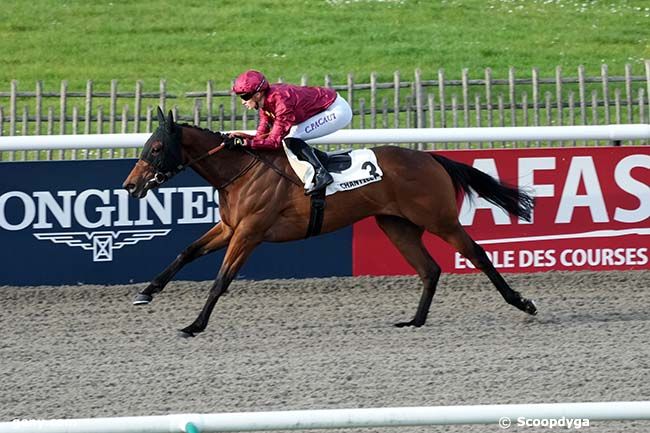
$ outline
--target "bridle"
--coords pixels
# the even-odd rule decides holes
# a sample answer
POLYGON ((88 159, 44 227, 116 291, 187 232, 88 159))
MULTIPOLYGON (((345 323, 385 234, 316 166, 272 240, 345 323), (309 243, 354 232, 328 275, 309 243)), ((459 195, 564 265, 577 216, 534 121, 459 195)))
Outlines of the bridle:
MULTIPOLYGON (((223 142, 227 135, 222 133, 218 133, 222 139, 222 143, 211 149, 205 153, 188 161, 183 164, 180 152, 173 152, 169 150, 176 146, 180 149, 181 133, 182 128, 178 127, 178 133, 174 135, 168 134, 170 141, 164 140, 167 145, 163 147, 163 151, 162 158, 157 158, 149 157, 144 150, 141 159, 150 164, 154 169, 153 177, 147 181, 146 186, 153 184, 159 186, 187 168, 221 151, 225 146, 223 142), (167 161, 171 157, 174 161, 167 161)), ((222 185, 215 188, 219 189, 224 188, 229 185, 249 171, 255 164, 260 162, 267 166, 279 175, 294 184, 302 188, 302 184, 285 173, 269 161, 248 149, 242 146, 241 150, 253 158, 250 163, 222 185)))
POLYGON ((169 170, 165 172, 160 169, 159 165, 154 162, 147 161, 155 169, 153 177, 147 181, 147 186, 153 183, 160 185, 187 168, 198 162, 215 154, 224 148, 225 144, 221 144, 211 149, 204 154, 192 159, 185 163, 177 164, 173 170, 169 170))

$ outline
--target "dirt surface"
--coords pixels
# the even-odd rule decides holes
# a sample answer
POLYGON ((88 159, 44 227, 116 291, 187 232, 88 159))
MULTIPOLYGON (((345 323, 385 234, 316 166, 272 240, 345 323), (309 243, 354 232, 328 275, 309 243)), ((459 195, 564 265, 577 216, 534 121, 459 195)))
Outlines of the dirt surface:
MULTIPOLYGON (((505 276, 515 289, 536 300, 540 314, 533 318, 506 304, 484 275, 443 276, 426 325, 421 328, 395 328, 392 323, 412 318, 421 290, 416 277, 344 278, 302 280, 236 281, 218 304, 207 331, 191 340, 177 338, 176 330, 192 322, 203 303, 209 283, 173 282, 148 307, 132 307, 132 296, 143 286, 0 287, 0 421, 38 419, 304 409, 633 400, 650 400, 650 271, 552 273, 505 276)), ((497 425, 382 428, 345 431, 412 432, 503 432, 497 425)), ((588 432, 649 432, 650 422, 591 422, 588 432)), ((546 431, 542 428, 511 427, 508 431, 546 431)))

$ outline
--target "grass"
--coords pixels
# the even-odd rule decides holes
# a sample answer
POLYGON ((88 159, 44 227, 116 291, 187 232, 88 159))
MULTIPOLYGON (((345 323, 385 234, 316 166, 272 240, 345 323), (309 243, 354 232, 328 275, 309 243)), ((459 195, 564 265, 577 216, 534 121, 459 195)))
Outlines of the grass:
MULTIPOLYGON (((18 91, 34 91, 36 81, 42 81, 44 92, 59 92, 61 80, 68 80, 68 92, 80 92, 80 96, 68 101, 66 116, 70 118, 73 105, 83 110, 86 80, 93 80, 95 92, 109 92, 111 79, 119 80, 119 91, 134 91, 136 81, 142 80, 144 92, 157 92, 161 78, 166 80, 168 93, 181 96, 186 92, 205 90, 207 80, 213 80, 215 90, 228 89, 233 78, 248 67, 264 71, 270 79, 298 83, 305 74, 311 84, 322 84, 327 74, 333 84, 346 84, 347 74, 353 74, 356 83, 369 82, 371 73, 376 72, 378 82, 392 82, 394 72, 399 70, 404 81, 413 80, 415 68, 421 68, 423 80, 437 80, 439 69, 444 69, 446 79, 459 80, 465 67, 471 79, 485 78, 485 68, 491 68, 493 79, 507 78, 509 67, 515 67, 517 78, 530 78, 535 67, 542 78, 554 78, 557 65, 563 68, 563 77, 576 77, 578 66, 584 64, 586 76, 599 76, 602 64, 609 64, 609 76, 623 76, 626 63, 631 65, 634 76, 644 76, 644 61, 650 58, 650 3, 646 0, 263 0, 206 2, 198 0, 104 0, 91 2, 79 0, 3 0, 0 15, 0 116, 4 115, 3 135, 8 131, 10 81, 18 80, 18 91)), ((19 95, 17 103, 17 134, 25 124, 29 133, 35 133, 35 98, 19 95), (29 122, 20 122, 23 109, 29 111, 29 122)), ((54 95, 45 100, 41 111, 45 121, 47 110, 53 110, 54 133, 58 133, 59 100, 54 95)), ((177 105, 185 121, 191 118, 193 98, 171 99, 168 104, 177 105)), ((125 95, 117 101, 117 118, 125 104, 133 111, 133 99, 125 95)), ((93 103, 93 117, 102 104, 105 118, 108 114, 107 99, 93 103)), ((392 89, 378 90, 378 104, 385 96, 392 105, 392 89)), ((369 102, 369 91, 356 91, 354 104, 364 97, 369 102)), ((589 83, 587 98, 593 90, 601 92, 601 83, 589 83)), ((494 87, 494 99, 500 92, 507 96, 507 87, 494 87)), ((469 99, 483 92, 481 86, 473 87, 469 99)), ((459 94, 459 87, 449 90, 447 99, 459 94)), ((634 96, 646 84, 638 83, 633 87, 634 96)), ((157 105, 156 97, 146 100, 145 105, 157 105)), ((362 122, 362 116, 355 115, 355 128, 362 122)), ((576 85, 566 84, 563 91, 575 90, 576 85)), ((228 123, 214 129, 238 128, 228 123)), ((229 111, 229 98, 221 98, 218 103, 225 103, 229 111)), ((448 126, 453 125, 449 110, 446 116, 448 126)), ((554 93, 553 84, 542 88, 554 93)), ((65 133, 73 132, 69 122, 65 133)), ((107 121, 101 129, 107 133, 107 121)), ((393 113, 387 125, 392 126, 393 113)), ((402 92, 402 101, 409 91, 402 92)))
POLYGON ((281 77, 287 82, 298 82, 305 73, 313 84, 322 83, 325 75, 330 74, 334 82, 343 83, 348 72, 362 82, 374 70, 381 81, 391 81, 393 72, 399 70, 410 77, 415 68, 422 68, 424 79, 436 79, 438 68, 444 68, 448 78, 459 78, 462 68, 468 68, 473 77, 482 77, 484 68, 492 67, 494 77, 506 77, 508 66, 515 66, 520 77, 530 76, 530 69, 538 66, 541 76, 553 77, 555 66, 563 66, 566 74, 574 75, 578 65, 585 65, 588 75, 598 75, 601 63, 609 63, 611 75, 622 75, 624 64, 632 64, 636 75, 643 75, 643 59, 650 58, 650 4, 645 0, 386 0, 382 1, 362 0, 263 0, 206 2, 197 0, 88 1, 72 0, 4 0, 0 14, 0 91, 8 91, 11 79, 19 80, 21 88, 33 89, 35 80, 44 80, 45 90, 56 91, 61 80, 68 80, 70 90, 83 90, 87 79, 93 79, 98 90, 108 90, 111 78, 131 86, 137 80, 144 80, 145 90, 156 91, 161 78, 166 79, 169 91, 178 93, 204 89, 207 80, 213 80, 217 89, 225 89, 237 74, 248 68, 260 69, 273 79, 281 77))

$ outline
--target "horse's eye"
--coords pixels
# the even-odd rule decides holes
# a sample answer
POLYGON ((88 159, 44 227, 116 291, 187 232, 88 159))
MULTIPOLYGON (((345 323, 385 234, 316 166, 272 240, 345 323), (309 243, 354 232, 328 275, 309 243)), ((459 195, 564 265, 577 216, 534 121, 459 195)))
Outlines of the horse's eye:
POLYGON ((152 153, 153 155, 157 155, 161 152, 162 148, 162 143, 158 142, 152 145, 152 153))

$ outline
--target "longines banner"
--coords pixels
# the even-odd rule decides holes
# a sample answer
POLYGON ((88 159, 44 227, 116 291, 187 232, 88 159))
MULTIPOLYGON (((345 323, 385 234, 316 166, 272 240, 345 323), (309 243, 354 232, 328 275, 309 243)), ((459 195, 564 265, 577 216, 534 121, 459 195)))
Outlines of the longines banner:
MULTIPOLYGON (((133 166, 135 160, 110 160, 104 161, 34 162, 14 162, 0 163, 0 285, 14 285, 146 282, 162 270, 187 246, 220 220, 217 192, 195 173, 188 170, 141 200, 132 199, 120 185, 133 166)), ((264 244, 258 248, 240 272, 240 277, 254 279, 351 275, 351 229, 346 229, 313 239, 282 244, 264 244)), ((214 279, 225 251, 220 251, 191 263, 178 275, 177 279, 214 279)))
MULTIPOLYGON (((460 207, 460 219, 466 230, 487 252, 496 268, 504 272, 535 272, 553 270, 615 270, 650 269, 650 146, 633 147, 581 148, 462 151, 440 152, 449 158, 469 164, 511 184, 528 188, 537 197, 532 223, 517 220, 483 199, 464 200, 460 207)), ((353 274, 360 275, 413 274, 412 270, 371 219, 355 225, 353 241, 353 274)), ((425 235, 425 245, 444 271, 461 273, 473 270, 472 264, 436 236, 425 235)))

